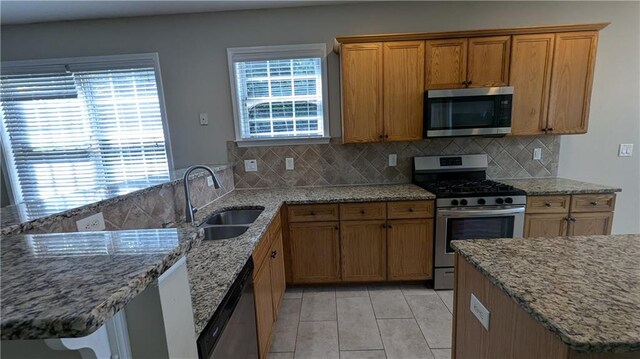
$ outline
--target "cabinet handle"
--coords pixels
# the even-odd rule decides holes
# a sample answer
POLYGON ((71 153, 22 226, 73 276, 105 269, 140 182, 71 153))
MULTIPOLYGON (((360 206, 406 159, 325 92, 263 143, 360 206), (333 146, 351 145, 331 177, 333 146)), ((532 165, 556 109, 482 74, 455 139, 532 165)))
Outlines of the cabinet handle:
POLYGON ((545 202, 544 206, 545 204, 545 207, 551 207, 551 204, 549 202, 545 202))
POLYGON ((393 225, 389 224, 388 223, 387 228, 392 228, 392 226, 393 225))
POLYGON ((384 137, 386 138, 389 138, 389 135, 387 134, 386 133, 384 137))
POLYGON ((589 203, 593 206, 595 206, 599 203, 597 201, 593 201, 589 203))
POLYGON ((384 137, 383 134, 380 134, 379 137, 381 139, 384 137))
POLYGON ((576 222, 576 218, 574 217, 569 217, 569 221, 572 222, 576 222))
POLYGON ((387 228, 387 225, 386 224, 382 224, 382 228, 387 228))
POLYGON ((361 209, 360 214, 364 214, 363 215, 366 213, 364 212, 366 211, 362 210, 361 209))
POLYGON ((272 251, 271 254, 271 258, 274 258, 275 259, 277 255, 277 251, 272 251))
POLYGON ((554 130, 553 128, 547 128, 546 130, 550 132, 554 130))
POLYGON ((335 226, 335 228, 334 226, 335 230, 339 230, 339 226, 335 226))
POLYGON ((414 212, 414 209, 413 208, 409 208, 409 212, 414 212))
POLYGON ((310 211, 310 215, 313 216, 315 216, 315 213, 312 211, 310 211))
POLYGON ((467 85, 467 81, 463 81, 461 84, 466 86, 467 85))
POLYGON ((466 86, 467 84, 467 86, 472 84, 472 81, 467 81, 466 86))

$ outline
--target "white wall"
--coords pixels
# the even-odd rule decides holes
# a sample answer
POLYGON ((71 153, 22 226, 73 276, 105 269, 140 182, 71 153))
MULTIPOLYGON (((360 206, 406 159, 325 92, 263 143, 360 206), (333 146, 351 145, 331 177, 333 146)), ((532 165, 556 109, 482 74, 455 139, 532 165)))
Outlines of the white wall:
MULTIPOLYGON (((357 34, 397 32, 420 32, 605 21, 613 23, 601 32, 591 110, 590 130, 588 135, 562 137, 560 174, 566 177, 620 186, 624 191, 618 198, 614 232, 640 232, 640 139, 639 100, 640 4, 636 2, 619 3, 607 2, 389 2, 262 10, 26 25, 2 27, 1 40, 2 60, 117 54, 143 52, 159 52, 160 58, 174 159, 177 168, 196 163, 226 162, 226 142, 234 138, 226 55, 227 47, 325 42, 331 47, 335 36, 357 34), (634 143, 636 147, 635 158, 616 158, 617 143, 634 143), (199 112, 209 112, 210 124, 207 128, 198 125, 199 112)), ((331 134, 336 137, 340 134, 339 68, 337 55, 330 54, 328 63, 330 92, 331 134)))

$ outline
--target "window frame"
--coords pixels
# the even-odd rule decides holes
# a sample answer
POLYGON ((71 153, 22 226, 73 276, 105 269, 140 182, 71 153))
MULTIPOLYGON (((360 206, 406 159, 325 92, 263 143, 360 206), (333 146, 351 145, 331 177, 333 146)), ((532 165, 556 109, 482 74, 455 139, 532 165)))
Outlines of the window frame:
MULTIPOLYGON (((142 62, 151 61, 154 69, 162 125, 165 143, 165 150, 167 158, 167 164, 169 172, 174 170, 172 147, 170 141, 170 131, 167 118, 159 57, 157 52, 145 53, 118 55, 108 55, 25 60, 1 61, 0 66, 3 75, 31 73, 40 73, 50 71, 59 71, 67 65, 72 65, 76 68, 84 70, 93 70, 116 68, 129 65, 138 65, 142 62)), ((4 125, 0 123, 0 145, 2 152, 4 178, 8 180, 9 202, 13 205, 23 202, 15 161, 13 157, 7 131, 4 130, 4 125)))
POLYGON ((309 144, 326 144, 330 142, 329 113, 329 101, 327 75, 327 45, 323 43, 308 44, 246 47, 227 48, 228 69, 229 73, 235 135, 235 143, 240 147, 309 144), (239 107, 239 100, 237 96, 236 75, 234 65, 237 62, 289 59, 290 59, 298 58, 320 58, 322 88, 323 136, 268 137, 262 138, 242 138, 239 107))

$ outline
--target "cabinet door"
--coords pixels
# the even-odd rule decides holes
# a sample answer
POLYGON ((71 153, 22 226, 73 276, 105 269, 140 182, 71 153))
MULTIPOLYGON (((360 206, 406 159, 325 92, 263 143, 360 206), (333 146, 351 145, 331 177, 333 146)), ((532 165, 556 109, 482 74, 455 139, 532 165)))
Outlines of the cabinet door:
POLYGON ((587 133, 589 109, 598 35, 597 31, 584 32, 562 33, 556 34, 551 80, 548 119, 548 127, 552 129, 552 134, 573 133, 587 133))
POLYGON ((553 50, 555 34, 537 34, 535 35, 523 35, 513 36, 511 54, 509 84, 514 87, 514 92, 512 112, 512 135, 541 135, 547 126, 547 111, 550 83, 553 50))
POLYGON ((273 312, 272 295, 272 288, 269 261, 267 258, 264 263, 256 264, 256 268, 254 271, 254 294, 258 342, 260 358, 266 359, 268 354, 272 329, 275 321, 273 312))
POLYGON ((426 89, 445 89, 464 88, 465 86, 467 71, 467 39, 454 39, 432 40, 426 41, 426 74, 425 85, 426 89))
POLYGON ((468 72, 467 77, 468 83, 468 87, 478 87, 507 86, 508 82, 511 36, 495 36, 491 37, 470 38, 468 41, 469 52, 468 59, 468 72))
POLYGON ((310 223, 293 223, 289 225, 289 236, 292 265, 292 280, 296 283, 308 283, 337 282, 340 278, 339 249, 339 222, 314 222, 310 223))
POLYGON ((386 279, 386 232, 384 220, 371 220, 367 221, 349 221, 341 222, 340 227, 340 238, 342 265, 342 279, 345 281, 381 281, 386 279))
POLYGON ((424 41, 402 41, 400 42, 385 42, 383 49, 383 77, 384 81, 383 96, 384 129, 385 141, 413 141, 423 139, 423 117, 425 47, 424 41))
POLYGON ((277 318, 284 293, 286 285, 285 280, 284 255, 282 233, 280 229, 273 236, 269 257, 271 279, 272 297, 274 318, 277 318))
POLYGON ((388 280, 420 280, 432 278, 433 262, 433 221, 430 219, 414 219, 410 220, 388 220, 387 231, 388 280))
POLYGON ((593 213, 572 213, 571 216, 574 220, 569 225, 568 235, 582 236, 597 235, 607 235, 611 234, 611 230, 613 217, 613 212, 595 212, 593 213))
POLYGON ((378 142, 383 140, 383 99, 382 95, 383 83, 383 56, 382 43, 368 43, 364 44, 343 44, 341 50, 342 114, 342 123, 343 143, 349 143, 378 142))
POLYGON ((567 214, 525 214, 525 224, 523 237, 527 238, 532 237, 554 237, 567 235, 567 214))

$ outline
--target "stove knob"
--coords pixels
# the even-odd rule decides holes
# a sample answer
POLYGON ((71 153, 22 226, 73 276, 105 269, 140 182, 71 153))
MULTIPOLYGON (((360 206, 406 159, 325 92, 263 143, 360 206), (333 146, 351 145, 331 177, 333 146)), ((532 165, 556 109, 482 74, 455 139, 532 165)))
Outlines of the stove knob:
POLYGON ((467 205, 468 203, 466 199, 462 199, 460 202, 461 205, 467 205))
POLYGON ((513 203, 513 199, 511 197, 507 197, 506 199, 505 197, 505 203, 509 204, 513 203))
POLYGON ((485 199, 481 198, 477 200, 477 203, 481 205, 484 205, 486 203, 485 199))
POLYGON ((455 199, 451 201, 451 205, 456 206, 457 206, 459 202, 457 201, 459 200, 455 200, 455 199))
POLYGON ((504 202, 502 198, 498 198, 494 201, 498 204, 503 204, 503 202, 504 202))

